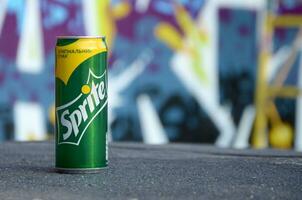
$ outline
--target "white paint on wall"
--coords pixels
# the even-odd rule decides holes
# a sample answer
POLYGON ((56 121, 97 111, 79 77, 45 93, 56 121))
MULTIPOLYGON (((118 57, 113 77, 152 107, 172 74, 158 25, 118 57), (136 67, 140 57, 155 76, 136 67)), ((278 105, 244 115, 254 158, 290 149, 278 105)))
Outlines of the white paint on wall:
MULTIPOLYGON (((302 95, 299 95, 296 101, 296 112, 295 125, 296 123, 295 132, 295 142, 294 144, 295 150, 300 151, 302 151, 302 95)), ((300 62, 298 76, 298 86, 300 89, 301 91, 302 87, 302 53, 300 49, 300 62)))
POLYGON ((43 109, 40 104, 36 103, 24 102, 18 101, 14 106, 14 110, 15 134, 15 140, 19 141, 40 140, 45 140, 47 137, 45 121, 46 122, 44 115, 43 109))
POLYGON ((145 94, 141 94, 137 99, 137 102, 139 118, 144 143, 149 144, 165 144, 169 142, 163 127, 155 109, 149 96, 145 94))
POLYGON ((17 53, 17 67, 21 72, 25 73, 29 73, 36 74, 41 73, 44 63, 44 52, 43 37, 41 21, 40 4, 40 0, 27 0, 26 2, 24 18, 20 39, 18 46, 17 53))
POLYGON ((142 13, 146 12, 150 4, 151 0, 136 0, 135 6, 135 10, 138 12, 142 13))
POLYGON ((255 107, 252 105, 248 105, 244 110, 238 126, 237 134, 234 141, 233 147, 239 149, 248 148, 249 146, 249 140, 252 130, 253 123, 255 118, 255 107))
POLYGON ((98 16, 96 12, 98 10, 94 7, 98 5, 97 4, 96 0, 82 0, 83 16, 84 21, 85 31, 87 35, 94 36, 99 35, 99 27, 97 21, 98 21, 97 18, 98 16))

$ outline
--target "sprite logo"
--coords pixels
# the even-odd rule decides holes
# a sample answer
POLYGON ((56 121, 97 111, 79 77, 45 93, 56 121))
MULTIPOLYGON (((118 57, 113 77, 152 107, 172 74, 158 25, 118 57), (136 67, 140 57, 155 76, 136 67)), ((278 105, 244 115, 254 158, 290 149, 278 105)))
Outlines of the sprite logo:
POLYGON ((107 97, 106 74, 106 70, 102 75, 98 76, 96 75, 89 69, 87 80, 85 84, 81 86, 81 93, 75 98, 71 101, 67 103, 56 108, 57 123, 58 133, 58 144, 66 144, 79 145, 81 140, 87 129, 97 115, 104 109, 107 104, 107 97))

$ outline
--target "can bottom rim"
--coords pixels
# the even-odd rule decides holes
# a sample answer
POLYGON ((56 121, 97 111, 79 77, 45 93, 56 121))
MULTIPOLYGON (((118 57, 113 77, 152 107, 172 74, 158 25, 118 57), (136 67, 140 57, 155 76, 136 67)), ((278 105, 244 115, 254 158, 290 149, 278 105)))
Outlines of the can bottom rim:
POLYGON ((59 173, 74 174, 83 174, 98 173, 102 171, 107 168, 108 168, 106 165, 105 167, 95 168, 61 168, 55 167, 55 171, 59 173))

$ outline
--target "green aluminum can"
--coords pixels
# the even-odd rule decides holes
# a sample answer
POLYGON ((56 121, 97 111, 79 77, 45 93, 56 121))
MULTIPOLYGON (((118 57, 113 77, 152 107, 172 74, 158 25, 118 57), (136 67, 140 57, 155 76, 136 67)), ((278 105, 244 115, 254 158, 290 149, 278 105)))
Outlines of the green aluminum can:
POLYGON ((104 37, 96 37, 64 36, 57 38, 56 48, 55 85, 55 107, 56 117, 55 136, 56 140, 55 145, 56 157, 55 166, 57 171, 65 173, 85 173, 96 172, 107 166, 108 161, 107 132, 108 127, 107 122, 107 108, 108 104, 107 99, 107 49, 104 37))

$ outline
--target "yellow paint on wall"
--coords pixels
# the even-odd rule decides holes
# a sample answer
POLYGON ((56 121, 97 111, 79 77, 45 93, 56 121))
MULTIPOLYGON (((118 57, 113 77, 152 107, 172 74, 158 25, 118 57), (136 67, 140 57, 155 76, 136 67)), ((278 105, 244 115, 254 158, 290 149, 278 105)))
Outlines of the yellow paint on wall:
POLYGON ((99 36, 100 35, 102 35, 106 36, 106 40, 109 50, 110 50, 113 44, 113 40, 115 37, 116 33, 116 29, 115 20, 112 11, 111 12, 110 1, 108 0, 103 0, 99 1, 97 0, 95 3, 95 9, 96 9, 94 13, 96 13, 97 17, 98 24, 96 24, 99 36))
POLYGON ((112 15, 116 21, 117 20, 118 20, 123 18, 127 16, 128 16, 132 9, 131 10, 131 5, 127 2, 121 2, 116 5, 112 7, 112 15))
POLYGON ((180 50, 183 48, 183 45, 181 36, 175 28, 171 25, 167 23, 163 22, 161 22, 155 27, 154 34, 157 38, 167 45, 167 46, 175 51, 180 50))

